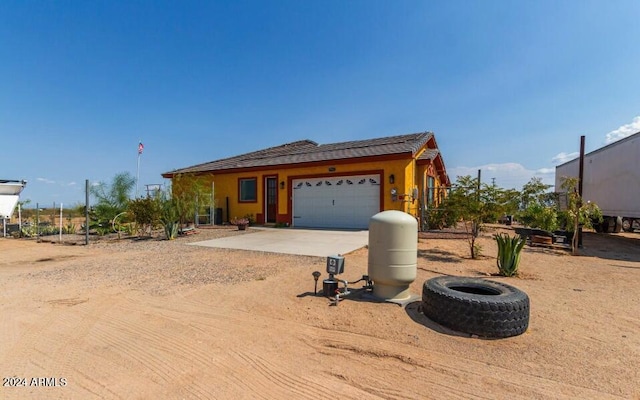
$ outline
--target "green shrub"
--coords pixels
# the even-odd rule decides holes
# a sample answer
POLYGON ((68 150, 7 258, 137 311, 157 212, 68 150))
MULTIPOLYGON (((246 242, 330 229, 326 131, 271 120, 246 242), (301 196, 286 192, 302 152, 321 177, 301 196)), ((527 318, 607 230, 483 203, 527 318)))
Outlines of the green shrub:
POLYGON ((161 198, 160 203, 161 213, 160 220, 164 228, 166 239, 171 240, 175 239, 177 237, 180 225, 179 220, 179 211, 177 207, 175 202, 171 199, 167 199, 161 198))
POLYGON ((139 235, 142 236, 146 234, 151 235, 154 223, 156 223, 160 218, 162 214, 162 208, 160 203, 156 199, 149 197, 144 198, 139 198, 128 202, 127 211, 132 214, 132 219, 140 229, 139 235))
POLYGON ((558 213, 555 207, 551 206, 547 206, 536 203, 528 206, 518 217, 521 222, 528 227, 541 229, 552 232, 558 228, 558 213))
POLYGON ((441 230, 448 227, 455 226, 457 221, 455 213, 449 212, 449 210, 445 208, 430 208, 426 213, 425 217, 426 229, 435 230, 441 230))

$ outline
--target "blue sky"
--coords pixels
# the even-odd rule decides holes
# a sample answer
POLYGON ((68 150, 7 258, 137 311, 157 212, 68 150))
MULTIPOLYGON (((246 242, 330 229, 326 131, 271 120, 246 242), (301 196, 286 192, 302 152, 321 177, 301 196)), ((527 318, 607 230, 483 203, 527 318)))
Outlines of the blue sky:
POLYGON ((638 50, 640 2, 634 1, 329 1, 90 1, 0 1, 0 135, 3 145, 1 179, 25 179, 29 182, 21 197, 43 205, 83 202, 84 181, 109 182, 116 173, 127 171, 136 176, 138 140, 146 145, 140 160, 140 185, 163 183, 162 172, 301 139, 329 143, 433 130, 451 178, 483 170, 483 180, 518 189, 534 175, 552 184, 554 166, 579 149, 579 135, 587 135, 587 151, 602 147, 607 141, 640 131, 640 54, 638 50))

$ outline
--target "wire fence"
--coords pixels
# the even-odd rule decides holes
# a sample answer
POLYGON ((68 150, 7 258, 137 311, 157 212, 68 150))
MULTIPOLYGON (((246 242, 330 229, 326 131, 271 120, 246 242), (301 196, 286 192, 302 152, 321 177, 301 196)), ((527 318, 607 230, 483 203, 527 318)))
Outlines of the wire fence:
POLYGON ((36 203, 36 207, 30 208, 17 207, 10 219, 4 220, 3 229, 3 236, 22 237, 34 237, 64 234, 75 234, 83 232, 86 221, 82 211, 77 209, 53 208, 40 208, 36 203))

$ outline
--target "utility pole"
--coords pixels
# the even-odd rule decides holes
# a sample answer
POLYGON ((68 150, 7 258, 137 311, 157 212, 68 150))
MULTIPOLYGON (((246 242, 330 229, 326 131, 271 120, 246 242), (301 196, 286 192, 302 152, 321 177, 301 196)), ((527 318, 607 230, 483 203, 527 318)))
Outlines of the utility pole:
POLYGON ((578 193, 580 196, 580 198, 582 198, 583 192, 583 184, 584 166, 585 144, 585 137, 583 134, 580 138, 580 147, 579 166, 579 170, 578 193))
MULTIPOLYGON (((582 206, 583 185, 584 167, 585 143, 585 137, 583 134, 580 138, 580 146, 579 167, 578 188, 579 202, 578 207, 582 206)), ((580 224, 578 228, 578 247, 581 248, 583 247, 582 236, 582 224, 580 224)))

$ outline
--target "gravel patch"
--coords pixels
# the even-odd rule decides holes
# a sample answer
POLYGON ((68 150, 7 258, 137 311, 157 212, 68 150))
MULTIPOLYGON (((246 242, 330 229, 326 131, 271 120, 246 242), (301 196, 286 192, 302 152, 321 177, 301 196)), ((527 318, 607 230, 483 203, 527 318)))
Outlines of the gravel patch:
MULTIPOLYGON (((44 280, 55 285, 73 281, 89 287, 124 287, 157 295, 165 295, 179 291, 216 283, 230 285, 256 280, 264 280, 281 272, 285 269, 317 264, 324 262, 320 258, 303 256, 284 255, 251 251, 210 248, 187 245, 188 243, 236 235, 249 235, 256 231, 238 231, 234 226, 209 229, 200 229, 197 234, 180 237, 171 241, 163 239, 158 234, 146 239, 130 238, 120 239, 109 237, 91 241, 88 248, 100 253, 99 257, 79 257, 62 260, 53 258, 38 261, 41 264, 50 263, 50 267, 41 271, 27 274, 30 280, 44 280)), ((76 238, 65 237, 63 243, 72 243, 76 238)))

